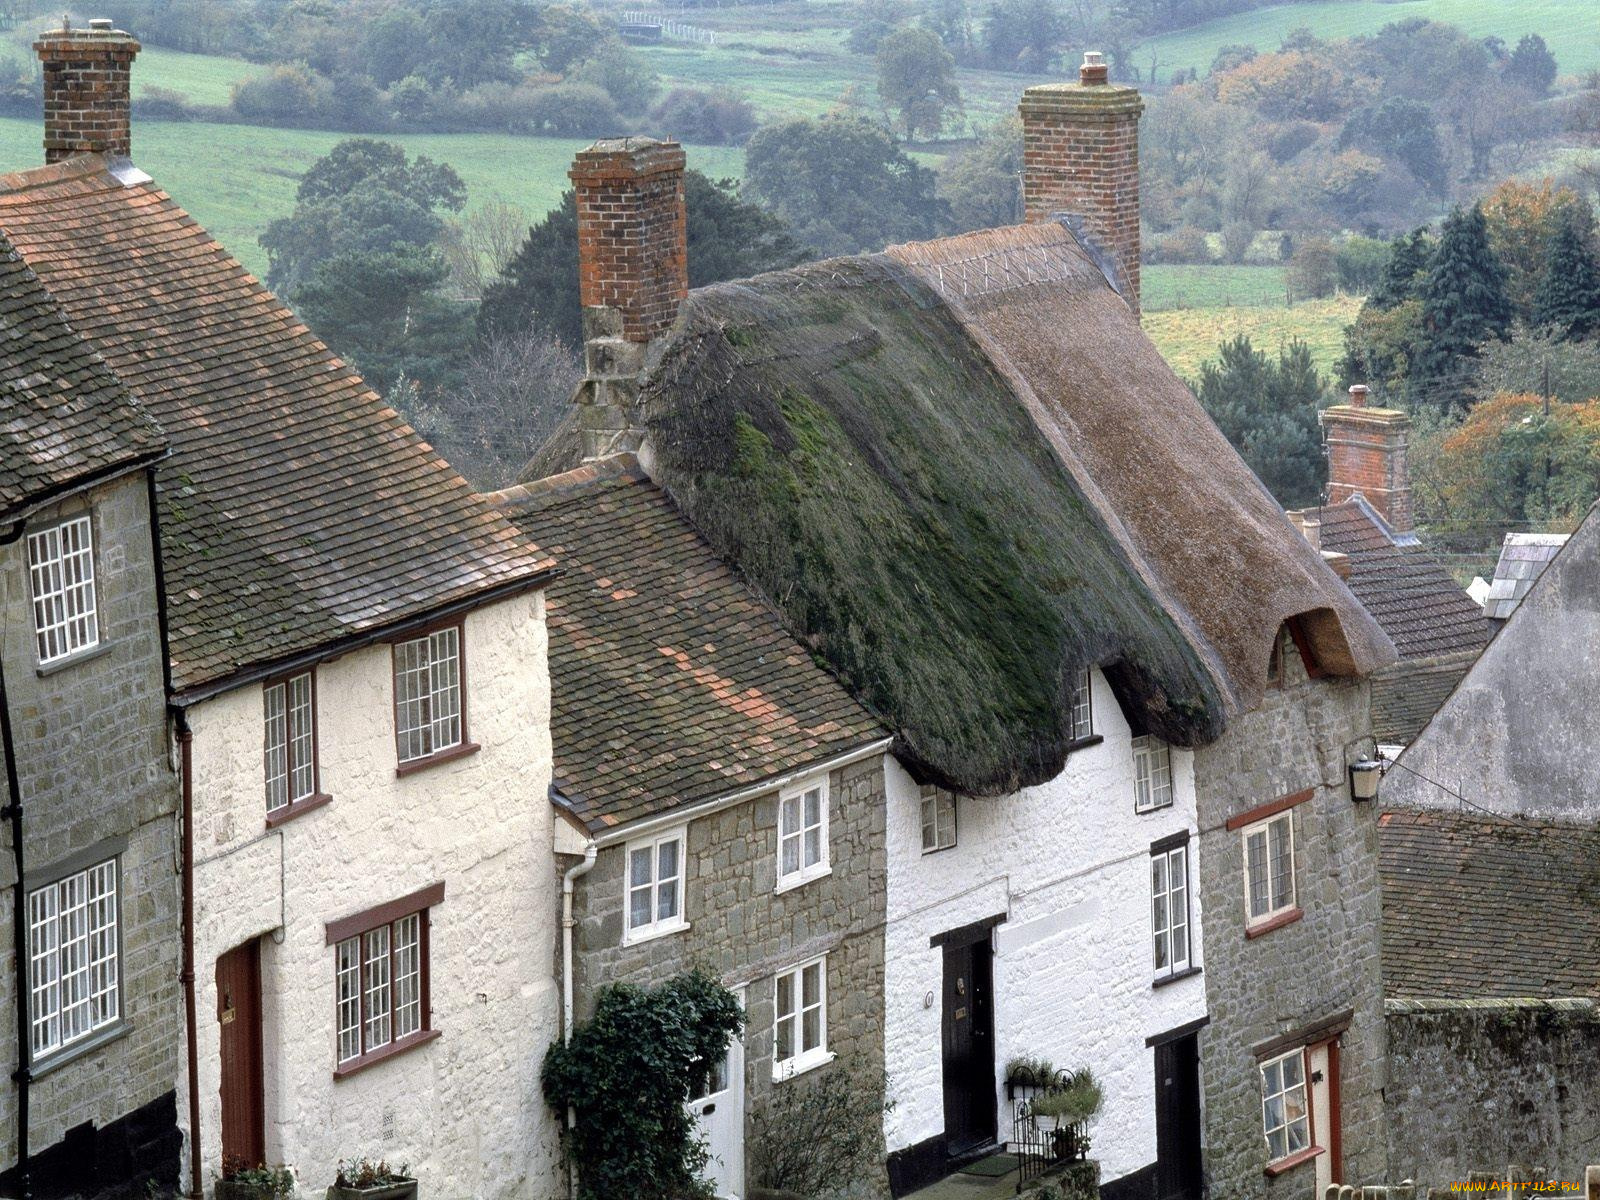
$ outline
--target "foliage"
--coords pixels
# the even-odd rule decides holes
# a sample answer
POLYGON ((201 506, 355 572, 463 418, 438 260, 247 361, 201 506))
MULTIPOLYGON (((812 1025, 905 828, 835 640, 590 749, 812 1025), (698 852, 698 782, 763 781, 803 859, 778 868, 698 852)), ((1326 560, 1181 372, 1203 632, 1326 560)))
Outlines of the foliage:
POLYGON ((386 1160, 362 1156, 349 1161, 339 1160, 334 1186, 344 1188, 372 1188, 412 1181, 409 1164, 403 1163, 393 1168, 386 1160))
POLYGON ((883 1116, 891 1110, 894 1102, 882 1099, 887 1089, 887 1077, 838 1066, 787 1082, 774 1090, 769 1104, 756 1110, 751 1122, 754 1175, 762 1187, 813 1195, 866 1177, 881 1164, 883 1116))
POLYGON ((1477 365, 1473 393, 1484 399, 1503 393, 1543 395, 1547 387, 1551 395, 1570 402, 1600 398, 1600 341, 1574 341, 1566 339, 1555 329, 1518 327, 1508 341, 1487 343, 1483 348, 1477 365))
POLYGON ((1559 185, 1547 178, 1535 183, 1507 179, 1484 196, 1482 206, 1492 249, 1506 272, 1506 291, 1516 316, 1527 319, 1531 316, 1533 297, 1543 273, 1550 241, 1565 221, 1570 220, 1582 238, 1589 238, 1594 228, 1594 217, 1588 204, 1571 186, 1559 185))
POLYGON ((1466 403, 1466 385, 1481 342, 1509 334, 1512 312, 1506 292, 1505 272, 1490 245, 1483 210, 1477 205, 1469 210, 1456 209, 1446 220, 1422 290, 1422 336, 1413 360, 1409 384, 1410 401, 1446 410, 1466 403))
POLYGON ((987 64, 997 69, 1034 74, 1048 71, 1056 60, 1061 45, 1068 35, 1065 12, 1062 7, 1049 0, 995 0, 989 5, 983 26, 982 43, 987 64))
POLYGON ((611 38, 602 42, 568 77, 570 82, 598 87, 611 97, 618 109, 625 113, 642 113, 654 99, 660 88, 659 77, 644 58, 619 39, 611 38))
POLYGON ((1552 326, 1566 339, 1583 339, 1600 333, 1600 268, 1591 239, 1585 236, 1575 215, 1565 214, 1547 241, 1543 273, 1532 301, 1532 322, 1539 326, 1552 326))
POLYGON ((1279 53, 1259 55, 1225 73, 1216 83, 1217 98, 1224 104, 1246 105, 1273 119, 1333 120, 1347 108, 1352 89, 1349 75, 1330 55, 1322 51, 1287 50, 1279 53))
POLYGON ((883 41, 894 32, 895 27, 888 22, 878 18, 869 18, 851 29, 846 41, 847 47, 851 53, 864 56, 872 56, 876 55, 883 41))
POLYGON ((1390 260, 1389 246, 1377 239, 1360 236, 1352 236, 1340 242, 1336 250, 1335 262, 1339 288, 1354 294, 1369 294, 1378 286, 1390 260))
POLYGON ((1073 1124, 1081 1125, 1097 1117, 1103 1108, 1104 1094, 1102 1086, 1088 1067, 1082 1067, 1066 1074, 1040 1096, 1031 1101, 1031 1110, 1035 1115, 1050 1117, 1073 1124))
MULTIPOLYGON (((568 191, 559 206, 531 229, 496 281, 485 288, 477 319, 479 333, 488 336, 530 329, 542 331, 575 348, 583 341, 578 283, 577 221, 574 195, 568 191)), ((696 170, 685 172, 689 281, 693 287, 791 266, 810 255, 791 235, 781 219, 760 206, 740 199, 734 180, 712 180, 696 170)))
POLYGON ((233 87, 231 107, 243 120, 268 124, 317 126, 329 107, 330 94, 327 80, 302 63, 277 65, 263 75, 240 82, 233 87))
POLYGON ((684 1103, 704 1085, 744 1021, 737 997, 706 972, 698 969, 676 976, 649 990, 626 984, 612 984, 599 991, 593 1016, 575 1029, 569 1042, 550 1047, 540 1073, 545 1100, 558 1114, 573 1109, 577 1122, 564 1134, 566 1149, 578 1166, 579 1200, 631 1200, 644 1195, 670 1200, 710 1197, 710 1189, 700 1176, 708 1157, 684 1103))
POLYGON ((460 210, 466 201, 466 188, 458 173, 448 164, 437 163, 423 154, 409 159, 404 149, 393 143, 363 138, 341 140, 326 154, 314 162, 302 177, 296 198, 303 203, 346 196, 362 185, 370 183, 391 191, 399 192, 430 209, 460 210))
POLYGON ((1017 1056, 1007 1061, 1004 1078, 1006 1082, 1013 1085, 1040 1088, 1048 1087, 1055 1081, 1056 1073, 1055 1067, 1049 1059, 1038 1056, 1017 1056))
POLYGON ((1293 294, 1300 298, 1308 297, 1321 298, 1332 294, 1339 280, 1338 252, 1331 241, 1324 237, 1305 238, 1296 246, 1288 265, 1287 280, 1293 294))
POLYGON ((962 101, 955 75, 955 60, 936 33, 927 28, 910 27, 897 30, 882 40, 877 51, 877 90, 884 106, 898 111, 900 125, 908 140, 920 133, 931 137, 941 132, 948 117, 961 112, 962 101))
POLYGON ((1412 298, 1388 307, 1379 307, 1369 302, 1362 307, 1355 320, 1344 329, 1343 351, 1334 368, 1336 377, 1343 388, 1360 382, 1390 397, 1403 397, 1411 373, 1415 354, 1423 336, 1421 298, 1412 298))
POLYGON ((1369 304, 1375 309, 1390 309, 1408 300, 1420 300, 1422 287, 1434 250, 1434 240, 1426 228, 1418 228, 1410 233, 1399 236, 1390 244, 1388 258, 1376 285, 1369 298, 1369 304))
POLYGON ((761 128, 747 145, 745 189, 749 197, 770 207, 787 222, 797 239, 829 255, 879 249, 890 242, 931 238, 946 224, 948 208, 934 193, 934 173, 910 159, 885 130, 859 117, 833 113, 816 120, 800 118, 761 128))
POLYGON ((222 1167, 222 1178, 243 1188, 250 1189, 262 1200, 272 1200, 276 1197, 293 1197, 295 1190, 295 1180, 291 1170, 284 1166, 269 1167, 264 1165, 249 1166, 242 1158, 232 1157, 224 1160, 222 1167))
POLYGON ((1357 146, 1375 151, 1404 166, 1436 196, 1445 195, 1448 185, 1446 160, 1431 108, 1419 100, 1401 97, 1388 97, 1377 103, 1356 110, 1346 122, 1340 137, 1340 146, 1357 146))
POLYGON ((1502 78, 1523 87, 1536 96, 1542 97, 1547 95, 1557 75, 1558 64, 1543 38, 1535 32, 1522 37, 1502 68, 1502 78))
POLYGON ((1296 340, 1280 350, 1275 363, 1242 336, 1220 345, 1217 360, 1205 363, 1193 390, 1208 414, 1282 506, 1292 508, 1316 502, 1325 472, 1317 412, 1329 399, 1326 380, 1316 371, 1306 343, 1296 340))
POLYGON ((950 207, 950 230, 956 232, 999 227, 1019 223, 1023 218, 1021 188, 1022 156, 1022 135, 1020 118, 1013 117, 987 128, 974 142, 946 157, 938 172, 938 192, 950 207))
POLYGON ((671 90, 654 109, 650 118, 652 127, 681 141, 733 145, 742 144, 757 127, 754 107, 743 94, 726 88, 709 90, 679 87, 671 90))
POLYGON ((615 102, 607 91, 591 83, 574 82, 541 89, 533 94, 527 106, 525 119, 528 130, 537 134, 566 137, 599 137, 616 135, 622 131, 624 122, 615 102))

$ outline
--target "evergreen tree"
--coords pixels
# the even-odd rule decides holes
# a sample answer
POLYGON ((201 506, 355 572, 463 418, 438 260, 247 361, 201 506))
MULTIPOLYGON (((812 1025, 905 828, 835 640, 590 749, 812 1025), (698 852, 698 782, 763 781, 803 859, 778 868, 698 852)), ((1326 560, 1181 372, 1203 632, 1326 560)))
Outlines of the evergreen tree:
POLYGON ((1423 330, 1410 380, 1412 400, 1444 410, 1465 407, 1469 399, 1468 387, 1480 344, 1492 338, 1503 339, 1511 324, 1511 306, 1507 296, 1505 271, 1489 244, 1487 226, 1480 205, 1467 211, 1456 208, 1446 220, 1422 290, 1423 330))
POLYGON ((1399 236, 1391 243, 1389 257, 1377 285, 1366 303, 1376 309, 1392 309, 1407 300, 1420 297, 1420 284, 1427 270, 1432 250, 1431 240, 1425 228, 1419 228, 1411 233, 1399 236))
POLYGON ((1319 408, 1329 401, 1325 379, 1317 373, 1308 346, 1297 339, 1281 350, 1275 362, 1253 348, 1248 338, 1241 336, 1219 346, 1219 359, 1203 363, 1200 378, 1193 388, 1204 409, 1282 506, 1293 507, 1315 503, 1326 475, 1317 415, 1319 408))
POLYGON ((1565 214, 1547 241, 1544 269, 1532 303, 1534 325, 1556 327, 1566 339, 1578 340, 1590 337, 1600 330, 1600 268, 1577 220, 1570 214, 1565 214))
POLYGON ((1539 97, 1547 95, 1558 73, 1558 64, 1543 38, 1537 34, 1528 34, 1521 38, 1502 70, 1502 75, 1505 80, 1523 87, 1539 97))

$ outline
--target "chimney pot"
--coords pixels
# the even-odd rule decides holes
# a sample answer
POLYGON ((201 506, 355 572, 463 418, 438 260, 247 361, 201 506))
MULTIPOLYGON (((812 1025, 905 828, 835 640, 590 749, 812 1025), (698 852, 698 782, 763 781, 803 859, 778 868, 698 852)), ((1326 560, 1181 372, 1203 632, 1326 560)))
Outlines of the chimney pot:
POLYGON ((1349 387, 1350 404, 1355 407, 1365 407, 1367 403, 1370 389, 1366 384, 1354 384, 1349 387))
POLYGON ((1102 53, 1097 51, 1086 51, 1080 69, 1080 83, 1085 86, 1096 86, 1109 84, 1109 72, 1102 53))
POLYGON ((113 28, 113 23, 111 19, 107 18, 94 18, 89 21, 89 30, 111 31, 113 28))

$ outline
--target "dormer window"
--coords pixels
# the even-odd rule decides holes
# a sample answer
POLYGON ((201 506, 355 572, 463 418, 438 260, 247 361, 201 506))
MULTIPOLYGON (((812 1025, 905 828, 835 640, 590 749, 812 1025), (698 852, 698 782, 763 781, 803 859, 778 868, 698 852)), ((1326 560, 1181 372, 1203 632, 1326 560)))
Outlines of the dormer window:
POLYGON ((263 760, 267 817, 269 823, 275 824, 327 799, 319 794, 316 746, 315 682, 312 672, 307 671, 265 683, 263 690, 264 742, 263 760))
POLYGON ((1143 813, 1170 806, 1173 802, 1173 794, 1170 749, 1166 743, 1157 737, 1146 735, 1133 738, 1132 743, 1136 812, 1143 813))
POLYGON ((28 536, 28 553, 38 660, 41 668, 97 646, 99 641, 91 520, 86 514, 28 536))
POLYGON ((393 668, 396 744, 400 775, 478 750, 467 738, 463 654, 463 626, 451 623, 426 634, 393 645, 393 668))
POLYGON ((1085 669, 1078 674, 1075 690, 1072 717, 1072 738, 1074 742, 1084 741, 1094 736, 1092 701, 1092 687, 1091 670, 1085 669))

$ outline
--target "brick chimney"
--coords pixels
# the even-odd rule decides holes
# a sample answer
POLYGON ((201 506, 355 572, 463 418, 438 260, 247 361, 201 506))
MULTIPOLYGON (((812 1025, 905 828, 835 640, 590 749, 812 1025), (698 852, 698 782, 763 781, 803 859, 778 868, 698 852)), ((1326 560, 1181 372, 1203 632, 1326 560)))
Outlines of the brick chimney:
POLYGON ((1110 84, 1102 54, 1087 52, 1076 83, 1039 85, 1025 90, 1019 107, 1024 133, 1023 183, 1025 222, 1049 221, 1059 214, 1080 214, 1098 247, 1111 256, 1135 313, 1140 307, 1140 228, 1138 126, 1144 103, 1136 88, 1110 84))
POLYGON ((686 157, 679 143, 644 137, 600 140, 577 155, 569 175, 575 186, 579 249, 580 299, 583 306, 586 376, 575 397, 586 460, 637 450, 648 469, 648 452, 632 411, 648 342, 669 329, 687 292, 687 232, 683 177, 686 157))
POLYGON ((132 61, 141 49, 139 42, 106 19, 91 20, 87 29, 73 29, 64 17, 62 28, 43 33, 32 46, 42 63, 45 159, 48 164, 83 153, 100 152, 117 158, 130 156, 130 77, 132 61))
POLYGON ((1359 494, 1383 517, 1395 535, 1413 533, 1412 503, 1408 469, 1408 454, 1411 419, 1402 411, 1368 406, 1368 386, 1358 384, 1349 388, 1350 403, 1326 408, 1320 415, 1329 461, 1329 504, 1339 504, 1359 494))

